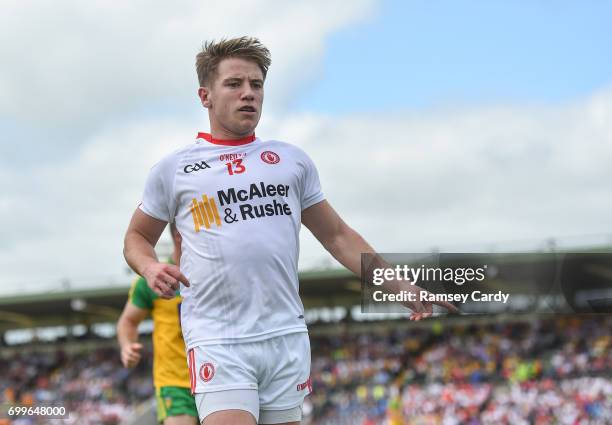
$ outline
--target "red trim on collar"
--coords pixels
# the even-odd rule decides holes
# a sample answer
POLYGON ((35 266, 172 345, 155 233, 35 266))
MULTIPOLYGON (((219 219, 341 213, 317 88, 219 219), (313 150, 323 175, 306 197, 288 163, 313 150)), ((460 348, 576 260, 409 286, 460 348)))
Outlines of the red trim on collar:
POLYGON ((211 143, 219 145, 232 146, 238 146, 246 144, 253 142, 256 138, 255 134, 239 139, 230 139, 226 140, 222 139, 217 139, 213 138, 211 134, 202 132, 199 132, 197 136, 198 139, 204 139, 211 143))

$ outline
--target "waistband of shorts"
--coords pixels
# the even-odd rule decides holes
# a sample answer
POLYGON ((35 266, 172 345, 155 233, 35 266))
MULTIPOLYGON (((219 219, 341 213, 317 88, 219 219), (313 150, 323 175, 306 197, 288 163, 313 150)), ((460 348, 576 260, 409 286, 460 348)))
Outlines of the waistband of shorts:
POLYGON ((225 338, 198 339, 194 341, 191 341, 186 345, 187 351, 193 348, 201 346, 205 346, 225 344, 247 343, 263 341, 277 337, 297 333, 308 333, 308 328, 304 325, 299 325, 301 326, 276 330, 268 333, 243 337, 225 338))

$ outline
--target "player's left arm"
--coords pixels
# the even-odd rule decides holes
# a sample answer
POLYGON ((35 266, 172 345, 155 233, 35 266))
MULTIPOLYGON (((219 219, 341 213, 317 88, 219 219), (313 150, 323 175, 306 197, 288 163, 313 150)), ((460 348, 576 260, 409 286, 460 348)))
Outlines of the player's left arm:
POLYGON ((330 254, 343 265, 357 275, 361 275, 361 253, 376 253, 373 249, 361 235, 345 223, 342 219, 326 200, 322 201, 303 210, 301 218, 302 222, 313 234, 330 254))
MULTIPOLYGON (((324 200, 307 208, 302 211, 302 222, 313 234, 330 254, 343 265, 357 275, 361 276, 361 253, 375 254, 374 250, 360 234, 347 225, 327 201, 324 200)), ((432 313, 432 304, 428 302, 422 304, 419 300, 402 304, 414 311, 410 318, 414 320, 430 317, 432 313)), ((404 285, 399 281, 388 282, 386 288, 392 292, 397 293, 402 290, 406 290, 416 292, 425 290, 415 285, 404 285)), ((459 312, 454 305, 444 302, 434 302, 452 312, 459 312)), ((377 260, 386 265, 381 258, 377 260)))

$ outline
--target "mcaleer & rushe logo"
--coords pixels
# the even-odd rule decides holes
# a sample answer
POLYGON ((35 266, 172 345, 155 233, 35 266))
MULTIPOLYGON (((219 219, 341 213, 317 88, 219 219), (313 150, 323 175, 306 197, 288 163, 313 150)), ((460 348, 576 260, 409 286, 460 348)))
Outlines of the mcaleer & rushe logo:
POLYGON ((194 223, 195 231, 198 233, 203 225, 208 230, 213 223, 218 227, 222 226, 218 210, 214 198, 209 198, 205 195, 201 195, 203 200, 199 201, 195 198, 192 199, 192 204, 190 205, 190 209, 194 223))
POLYGON ((193 219, 195 231, 199 232, 202 228, 210 229, 214 223, 217 227, 221 227, 221 220, 228 224, 243 221, 267 217, 291 215, 292 211, 289 205, 285 200, 289 197, 290 186, 283 184, 268 184, 261 182, 251 184, 246 188, 237 189, 233 187, 217 191, 216 199, 205 194, 201 195, 202 201, 194 197, 189 207, 193 219), (262 199, 266 202, 254 204, 254 202, 262 199))

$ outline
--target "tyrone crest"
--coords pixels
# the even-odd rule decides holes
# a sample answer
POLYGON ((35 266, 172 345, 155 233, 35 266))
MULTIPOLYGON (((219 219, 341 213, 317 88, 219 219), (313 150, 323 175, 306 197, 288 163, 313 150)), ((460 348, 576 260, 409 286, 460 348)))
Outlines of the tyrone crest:
POLYGON ((208 382, 209 381, 213 378, 215 373, 215 369, 212 363, 207 362, 207 363, 202 364, 202 365, 199 372, 200 377, 204 382, 208 382))
POLYGON ((279 155, 274 152, 270 151, 263 151, 261 155, 261 159, 265 162, 269 164, 276 164, 281 161, 279 155))

